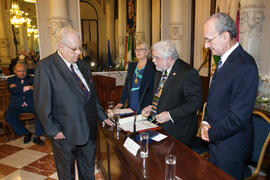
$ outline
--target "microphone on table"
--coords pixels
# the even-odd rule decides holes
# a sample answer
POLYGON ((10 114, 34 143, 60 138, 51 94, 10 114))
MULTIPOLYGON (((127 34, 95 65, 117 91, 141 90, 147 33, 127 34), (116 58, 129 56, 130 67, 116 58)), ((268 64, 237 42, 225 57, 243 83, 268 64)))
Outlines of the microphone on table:
POLYGON ((147 83, 141 97, 135 112, 133 124, 133 132, 128 136, 132 139, 135 140, 136 138, 136 134, 138 134, 136 131, 136 120, 139 108, 140 108, 141 104, 145 94, 146 94, 147 90, 149 90, 149 83, 147 83))

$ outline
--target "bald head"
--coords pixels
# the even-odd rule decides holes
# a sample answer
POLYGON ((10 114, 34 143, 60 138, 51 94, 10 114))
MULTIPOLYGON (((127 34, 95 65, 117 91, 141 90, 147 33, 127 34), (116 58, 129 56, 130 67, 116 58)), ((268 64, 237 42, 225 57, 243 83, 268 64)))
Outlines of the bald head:
POLYGON ((69 28, 64 28, 59 32, 58 37, 58 50, 62 57, 67 61, 72 64, 76 62, 77 62, 79 56, 81 52, 81 42, 79 33, 73 29, 69 28))
POLYGON ((26 74, 26 69, 27 71, 25 64, 21 63, 17 63, 14 68, 14 72, 18 78, 23 79, 25 78, 26 74))

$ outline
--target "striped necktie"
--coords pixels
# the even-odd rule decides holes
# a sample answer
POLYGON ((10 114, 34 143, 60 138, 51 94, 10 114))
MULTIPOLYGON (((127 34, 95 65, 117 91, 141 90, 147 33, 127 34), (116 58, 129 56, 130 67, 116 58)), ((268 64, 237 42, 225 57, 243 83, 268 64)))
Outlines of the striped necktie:
POLYGON ((72 64, 71 63, 70 68, 72 73, 76 80, 76 81, 81 89, 82 89, 83 92, 86 99, 88 96, 89 92, 83 83, 80 78, 74 70, 74 68, 72 64))
POLYGON ((162 90, 164 86, 165 82, 167 78, 167 72, 166 70, 163 74, 159 83, 159 85, 155 93, 152 103, 152 115, 156 115, 157 113, 157 107, 160 97, 162 93, 162 90))

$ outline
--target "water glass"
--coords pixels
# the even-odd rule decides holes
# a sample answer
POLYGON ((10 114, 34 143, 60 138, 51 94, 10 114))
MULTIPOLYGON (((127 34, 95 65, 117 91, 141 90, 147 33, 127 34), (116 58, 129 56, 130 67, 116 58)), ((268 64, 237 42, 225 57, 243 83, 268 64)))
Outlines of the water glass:
POLYGON ((143 159, 144 158, 148 157, 148 153, 149 139, 149 134, 145 132, 141 132, 143 133, 140 133, 140 155, 143 159))
POLYGON ((108 108, 109 110, 113 110, 114 106, 114 102, 112 101, 108 101, 108 108))
POLYGON ((113 117, 113 116, 114 102, 112 101, 108 101, 108 115, 111 120, 113 117))
POLYGON ((165 180, 175 180, 175 176, 176 164, 176 156, 174 155, 166 155, 165 160, 165 180))

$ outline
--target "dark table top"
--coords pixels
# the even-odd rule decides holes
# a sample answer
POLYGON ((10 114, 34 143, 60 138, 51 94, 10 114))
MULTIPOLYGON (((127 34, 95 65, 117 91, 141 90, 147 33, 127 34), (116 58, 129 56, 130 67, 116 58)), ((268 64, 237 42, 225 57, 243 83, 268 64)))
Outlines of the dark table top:
MULTIPOLYGON (((119 138, 116 138, 116 128, 110 128, 106 127, 104 128, 100 127, 102 132, 106 138, 114 147, 116 151, 121 162, 125 164, 124 167, 136 176, 136 179, 154 179, 152 180, 164 179, 165 171, 165 156, 168 154, 172 154, 177 157, 176 170, 176 176, 177 176, 185 180, 192 179, 196 180, 199 179, 215 179, 223 180, 235 179, 217 167, 212 164, 207 160, 196 153, 176 139, 168 135, 168 137, 159 142, 152 141, 149 145, 149 155, 145 160, 141 158, 139 152, 134 156, 125 149, 123 145, 127 136, 127 132, 120 131, 119 138), (143 169, 143 163, 146 166, 143 169)), ((163 130, 158 130, 163 134, 167 135, 163 130)))

